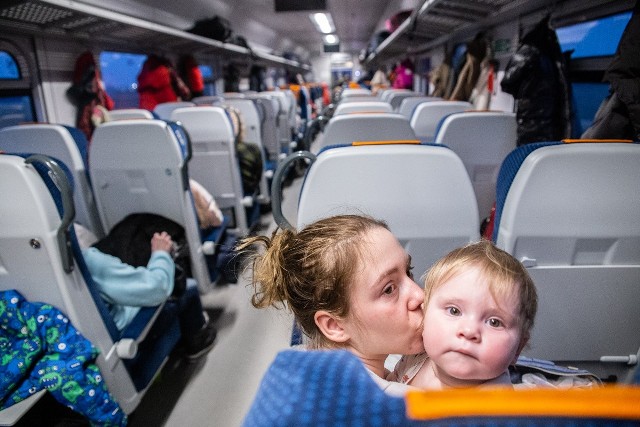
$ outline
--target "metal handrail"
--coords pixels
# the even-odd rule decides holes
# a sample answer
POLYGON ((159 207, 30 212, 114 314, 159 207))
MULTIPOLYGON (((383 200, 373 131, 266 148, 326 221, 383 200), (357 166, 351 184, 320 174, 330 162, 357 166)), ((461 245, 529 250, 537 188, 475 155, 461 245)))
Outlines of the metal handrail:
POLYGON ((57 233, 57 239, 63 268, 66 273, 71 273, 73 270, 73 256, 70 238, 70 227, 75 216, 75 208, 72 193, 71 186, 65 173, 56 161, 47 156, 39 154, 34 154, 25 159, 25 163, 30 164, 38 163, 46 167, 54 184, 60 192, 62 204, 62 214, 61 223, 57 233))
POLYGON ((291 154, 282 161, 278 166, 274 175, 271 188, 272 202, 272 213, 275 221, 280 228, 293 230, 295 229, 282 213, 282 208, 281 204, 282 198, 281 190, 283 178, 289 170, 292 163, 300 159, 307 159, 309 168, 316 160, 316 155, 308 151, 299 151, 291 154))

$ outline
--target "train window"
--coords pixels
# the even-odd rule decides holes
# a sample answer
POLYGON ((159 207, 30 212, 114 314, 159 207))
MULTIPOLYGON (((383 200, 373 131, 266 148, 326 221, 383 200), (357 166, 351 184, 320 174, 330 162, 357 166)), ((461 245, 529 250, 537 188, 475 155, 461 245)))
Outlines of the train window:
POLYGON ((465 62, 467 49, 465 43, 459 43, 454 47, 451 59, 451 66, 454 71, 457 75, 461 70, 465 62))
POLYGON ((36 121, 36 116, 30 88, 30 82, 28 78, 28 74, 27 70, 22 70, 20 64, 25 62, 19 63, 13 51, 12 46, 7 48, 0 48, 0 81, 2 84, 0 87, 0 128, 16 125, 25 122, 31 122, 36 121))
POLYGON ((609 94, 609 85, 605 83, 574 82, 572 85, 572 90, 574 101, 573 105, 575 120, 573 124, 573 137, 577 138, 591 126, 596 112, 602 101, 609 94))
POLYGON ((21 78, 20 71, 17 63, 15 59, 9 52, 0 50, 0 79, 7 80, 20 80, 21 78))
POLYGON ((214 74, 212 69, 213 68, 207 65, 199 65, 198 67, 202 73, 203 79, 205 83, 205 86, 203 94, 209 96, 216 95, 214 74))
POLYGON ((0 128, 16 125, 26 122, 36 122, 32 98, 29 93, 22 91, 16 91, 12 93, 14 91, 3 91, 0 97, 0 128))
MULTIPOLYGON (((602 57, 610 57, 614 55, 624 30, 631 17, 632 12, 625 12, 577 24, 557 28, 556 31, 561 48, 565 52, 572 50, 571 61, 602 57)), ((601 81, 605 69, 596 67, 592 69, 587 65, 571 71, 571 74, 574 112, 575 120, 573 124, 573 137, 579 137, 592 123, 596 112, 602 101, 609 93, 609 84, 601 81)))
POLYGON ((561 47, 563 51, 574 50, 571 56, 572 59, 614 55, 621 37, 624 30, 631 17, 631 12, 623 13, 568 26, 557 28, 556 31, 561 47))
POLYGON ((105 51, 100 54, 100 65, 101 73, 105 88, 110 97, 114 100, 116 108, 120 109, 125 108, 138 108, 139 104, 139 100, 137 90, 137 77, 141 70, 147 55, 105 51))

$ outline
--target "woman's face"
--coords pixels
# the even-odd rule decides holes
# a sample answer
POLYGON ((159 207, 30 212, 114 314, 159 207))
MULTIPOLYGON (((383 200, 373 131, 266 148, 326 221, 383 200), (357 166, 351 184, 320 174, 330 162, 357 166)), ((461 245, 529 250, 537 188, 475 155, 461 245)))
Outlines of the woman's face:
POLYGON ((390 354, 415 354, 424 351, 421 335, 423 315, 421 307, 424 299, 424 291, 416 284, 411 276, 409 257, 392 233, 383 228, 375 228, 366 235, 361 264, 356 273, 356 278, 350 288, 350 313, 342 323, 350 338, 347 344, 351 350, 362 358, 376 358, 385 357, 390 354))

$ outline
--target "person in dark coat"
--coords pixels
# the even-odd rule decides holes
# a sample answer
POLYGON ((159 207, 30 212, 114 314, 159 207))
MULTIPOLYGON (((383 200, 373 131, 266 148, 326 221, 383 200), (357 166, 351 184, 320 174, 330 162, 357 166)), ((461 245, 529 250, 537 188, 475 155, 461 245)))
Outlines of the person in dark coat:
POLYGON ((640 54, 640 2, 636 2, 632 16, 623 33, 615 55, 604 77, 604 81, 609 82, 610 86, 609 94, 602 103, 595 116, 592 126, 583 133, 582 138, 605 139, 627 139, 640 140, 640 54))
POLYGON ((571 95, 567 77, 565 59, 561 51, 556 33, 549 25, 549 16, 543 19, 528 33, 524 36, 520 45, 506 67, 504 76, 501 82, 502 90, 514 96, 516 103, 516 115, 518 126, 518 146, 534 142, 560 140, 571 136, 571 95))

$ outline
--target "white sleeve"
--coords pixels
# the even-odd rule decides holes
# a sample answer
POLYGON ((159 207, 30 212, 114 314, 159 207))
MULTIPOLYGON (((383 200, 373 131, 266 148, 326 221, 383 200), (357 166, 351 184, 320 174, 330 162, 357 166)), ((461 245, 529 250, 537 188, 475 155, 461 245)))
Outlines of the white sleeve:
POLYGON ((398 382, 388 381, 380 377, 374 373, 372 371, 368 370, 375 383, 388 395, 395 397, 404 397, 409 390, 417 390, 417 388, 404 384, 398 382))

